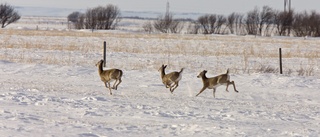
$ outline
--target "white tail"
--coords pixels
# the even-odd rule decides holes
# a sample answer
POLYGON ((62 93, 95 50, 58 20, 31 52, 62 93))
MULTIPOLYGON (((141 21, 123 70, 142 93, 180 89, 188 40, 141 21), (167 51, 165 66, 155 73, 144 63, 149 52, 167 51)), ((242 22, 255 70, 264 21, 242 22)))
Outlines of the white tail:
POLYGON ((167 87, 165 88, 170 88, 170 92, 173 93, 173 92, 179 85, 179 81, 180 81, 182 77, 182 73, 184 68, 181 69, 180 72, 172 72, 168 74, 165 74, 165 67, 166 69, 167 65, 162 65, 159 69, 160 74, 163 84, 167 87))
POLYGON ((121 78, 123 74, 122 70, 118 69, 115 69, 103 70, 103 62, 105 61, 101 60, 95 65, 98 67, 98 72, 101 79, 101 81, 103 81, 107 89, 108 88, 109 88, 110 94, 111 95, 112 95, 111 88, 110 84, 111 80, 116 80, 112 88, 113 89, 117 90, 118 85, 122 82, 121 78))
POLYGON ((228 87, 231 83, 233 85, 234 89, 235 92, 239 92, 236 89, 234 81, 231 81, 230 83, 230 77, 228 73, 229 73, 229 68, 225 74, 222 74, 215 77, 209 78, 206 77, 206 75, 207 71, 205 70, 200 73, 197 77, 200 78, 202 78, 203 83, 203 87, 200 91, 196 96, 197 96, 201 93, 206 89, 208 88, 209 89, 213 89, 213 95, 215 98, 215 92, 217 87, 221 85, 226 85, 226 90, 228 93, 228 87))

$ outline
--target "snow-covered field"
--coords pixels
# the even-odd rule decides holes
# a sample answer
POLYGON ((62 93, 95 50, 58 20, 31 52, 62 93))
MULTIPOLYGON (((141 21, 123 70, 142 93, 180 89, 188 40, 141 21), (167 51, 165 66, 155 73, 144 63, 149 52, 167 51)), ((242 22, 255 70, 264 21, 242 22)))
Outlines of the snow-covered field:
POLYGON ((110 136, 278 136, 319 136, 320 132, 320 69, 320 39, 314 38, 270 37, 201 35, 147 34, 128 31, 120 31, 96 32, 68 30, 65 25, 55 24, 60 26, 47 25, 46 29, 30 27, 39 24, 25 25, 20 22, 0 31, 0 136, 87 136, 91 137, 110 136), (124 71, 123 81, 111 97, 100 80, 95 63, 102 59, 103 40, 107 42, 107 68, 118 68, 124 71), (225 72, 230 67, 231 78, 235 83, 239 93, 234 92, 231 86, 228 93, 223 86, 219 87, 213 99, 212 90, 206 90, 196 98, 195 96, 202 87, 202 81, 195 76, 204 69, 208 70, 208 78, 225 72), (176 71, 185 68, 180 85, 172 95, 162 84, 158 70, 161 64, 168 64, 167 72, 176 71), (284 75, 278 74, 278 51, 281 47, 283 51, 284 75))

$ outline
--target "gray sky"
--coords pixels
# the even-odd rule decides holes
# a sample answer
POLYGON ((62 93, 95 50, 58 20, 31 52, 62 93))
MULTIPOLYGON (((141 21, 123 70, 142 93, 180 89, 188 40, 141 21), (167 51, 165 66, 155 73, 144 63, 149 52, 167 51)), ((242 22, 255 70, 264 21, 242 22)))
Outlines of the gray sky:
MULTIPOLYGON (((170 11, 175 12, 183 12, 204 13, 229 14, 235 12, 245 13, 250 10, 251 10, 256 6, 260 7, 267 5, 275 9, 283 10, 283 0, 0 0, 1 3, 7 3, 14 6, 25 7, 44 7, 57 8, 80 9, 85 9, 95 7, 101 5, 112 4, 116 5, 123 11, 149 11, 164 12, 166 7, 166 2, 169 1, 170 3, 170 11)), ((320 0, 292 0, 292 8, 297 11, 301 11, 308 10, 306 11, 315 10, 320 12, 320 0)))

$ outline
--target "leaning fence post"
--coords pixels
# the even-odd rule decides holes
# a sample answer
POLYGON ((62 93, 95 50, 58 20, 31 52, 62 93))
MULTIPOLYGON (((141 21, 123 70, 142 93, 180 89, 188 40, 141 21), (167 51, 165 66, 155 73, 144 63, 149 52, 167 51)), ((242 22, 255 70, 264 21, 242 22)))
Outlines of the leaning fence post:
POLYGON ((106 41, 104 41, 104 45, 103 56, 104 64, 103 64, 105 68, 106 66, 106 41))
POLYGON ((280 69, 280 74, 282 74, 282 52, 280 47, 279 50, 279 55, 280 69))

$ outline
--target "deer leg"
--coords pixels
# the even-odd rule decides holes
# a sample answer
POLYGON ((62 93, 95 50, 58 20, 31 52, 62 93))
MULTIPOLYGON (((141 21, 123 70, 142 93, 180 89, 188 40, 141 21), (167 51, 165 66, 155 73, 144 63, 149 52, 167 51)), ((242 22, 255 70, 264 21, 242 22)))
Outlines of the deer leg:
POLYGON ((207 87, 203 87, 196 96, 197 96, 203 92, 206 88, 207 87))
POLYGON ((170 88, 170 87, 167 82, 164 82, 164 84, 166 88, 170 88))
POLYGON ((110 93, 111 96, 112 94, 111 89, 110 82, 107 82, 108 84, 109 89, 110 93))
POLYGON ((231 82, 229 81, 227 81, 226 90, 228 92, 229 92, 228 89, 228 87, 231 82))
POLYGON ((171 93, 173 93, 174 90, 178 87, 179 83, 177 82, 176 82, 173 89, 172 89, 171 93))
POLYGON ((234 81, 230 82, 233 84, 234 90, 235 92, 240 92, 238 91, 237 91, 235 85, 234 81))
POLYGON ((112 94, 110 84, 110 82, 103 82, 105 83, 105 87, 109 89, 110 93, 111 96, 112 94))
POLYGON ((106 81, 104 81, 105 87, 108 88, 109 88, 106 81))
POLYGON ((215 96, 216 88, 213 88, 213 95, 215 99, 215 96))
POLYGON ((122 81, 121 78, 120 78, 118 83, 115 88, 116 91, 118 86, 122 81))
POLYGON ((171 92, 171 90, 174 85, 171 85, 174 83, 171 81, 167 81, 166 83, 166 87, 171 89, 170 90, 171 92))
POLYGON ((174 86, 176 85, 172 85, 172 82, 171 85, 168 85, 170 89, 171 94, 172 93, 174 89, 174 86))
POLYGON ((117 78, 113 85, 112 89, 116 89, 115 86, 118 81, 118 80, 117 78))
POLYGON ((175 88, 173 89, 175 89, 179 86, 179 82, 177 82, 175 88))

